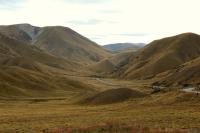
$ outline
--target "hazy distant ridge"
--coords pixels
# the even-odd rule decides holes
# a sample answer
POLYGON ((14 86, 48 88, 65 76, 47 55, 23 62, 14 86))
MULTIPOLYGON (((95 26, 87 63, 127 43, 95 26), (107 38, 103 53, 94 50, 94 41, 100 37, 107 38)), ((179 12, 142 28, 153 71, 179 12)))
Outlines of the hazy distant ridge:
POLYGON ((114 51, 119 51, 128 49, 133 48, 134 49, 138 49, 144 47, 145 44, 143 43, 115 43, 113 44, 108 44, 103 46, 104 48, 108 50, 113 52, 114 51))

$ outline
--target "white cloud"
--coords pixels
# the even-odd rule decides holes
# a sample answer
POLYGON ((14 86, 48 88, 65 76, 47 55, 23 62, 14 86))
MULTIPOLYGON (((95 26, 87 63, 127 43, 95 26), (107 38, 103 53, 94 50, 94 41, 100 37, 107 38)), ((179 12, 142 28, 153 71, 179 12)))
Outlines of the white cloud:
POLYGON ((186 32, 191 32, 200 33, 200 27, 199 29, 200 20, 199 16, 200 8, 199 9, 200 1, 198 0, 102 0, 104 1, 96 0, 74 0, 76 1, 65 0, 10 0, 13 1, 9 3, 5 3, 5 0, 0 0, 0 17, 1 19, 0 24, 26 23, 30 23, 34 25, 42 26, 51 25, 60 25, 67 26, 88 37, 92 39, 100 44, 112 43, 117 42, 149 42, 153 40, 158 38, 181 33, 186 32))

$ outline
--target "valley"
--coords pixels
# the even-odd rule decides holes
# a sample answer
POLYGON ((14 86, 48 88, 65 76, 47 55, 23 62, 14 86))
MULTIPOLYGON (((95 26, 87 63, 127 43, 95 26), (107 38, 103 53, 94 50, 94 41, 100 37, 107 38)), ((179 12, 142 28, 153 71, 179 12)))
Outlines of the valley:
POLYGON ((160 132, 165 133, 199 131, 200 115, 199 111, 200 107, 200 96, 195 93, 192 89, 185 90, 184 87, 189 86, 199 86, 200 82, 199 64, 200 62, 200 35, 192 33, 185 33, 174 36, 156 40, 144 46, 137 46, 136 49, 127 49, 116 52, 111 52, 85 37, 69 28, 60 26, 56 26, 38 27, 27 24, 19 24, 15 25, 0 26, 0 113, 0 133, 71 133, 75 132, 86 133, 100 132, 127 133, 138 132, 147 133, 160 132))
MULTIPOLYGON (((1 122, 0 127, 0 132, 18 132, 49 133, 53 132, 58 133, 62 130, 66 132, 80 129, 80 132, 131 132, 135 129, 141 128, 147 132, 156 129, 169 131, 173 130, 175 131, 180 130, 190 131, 188 130, 195 131, 200 126, 199 123, 200 114, 199 111, 199 104, 200 98, 193 94, 176 91, 173 91, 165 93, 150 95, 145 96, 147 97, 135 98, 131 98, 123 102, 111 104, 95 105, 85 105, 75 104, 71 102, 70 97, 61 99, 56 99, 51 98, 41 99, 38 98, 34 99, 13 100, 9 101, 1 100, 0 119, 1 122), (105 126, 109 126, 108 130, 105 126), (114 126, 114 129, 110 128, 114 126)), ((138 83, 134 85, 140 86, 138 83)))
MULTIPOLYGON (((189 93, 173 88, 173 90, 159 93, 152 94, 152 81, 144 80, 145 81, 137 80, 123 80, 108 78, 98 78, 71 76, 70 79, 75 79, 79 81, 82 81, 86 84, 95 88, 97 92, 88 93, 82 92, 77 93, 73 91, 71 92, 65 92, 64 96, 39 97, 29 98, 5 99, 0 99, 0 132, 7 132, 9 133, 16 132, 51 133, 53 132, 58 133, 62 130, 64 133, 73 132, 80 129, 80 132, 125 132, 130 133, 128 132, 143 130, 147 132, 159 130, 158 131, 166 130, 166 132, 173 131, 184 130, 184 132, 189 131, 194 131, 198 130, 200 118, 199 108, 200 106, 200 96, 196 96, 196 93, 189 93), (141 97, 129 97, 119 102, 111 102, 114 98, 112 94, 108 94, 108 98, 100 97, 100 102, 82 103, 79 102, 86 98, 98 94, 99 91, 103 92, 107 90, 117 89, 118 88, 130 88, 136 92, 140 92, 145 95, 141 97), (111 125, 114 129, 110 128, 111 125)), ((119 95, 118 100, 119 98, 126 95, 121 92, 124 95, 119 95)))

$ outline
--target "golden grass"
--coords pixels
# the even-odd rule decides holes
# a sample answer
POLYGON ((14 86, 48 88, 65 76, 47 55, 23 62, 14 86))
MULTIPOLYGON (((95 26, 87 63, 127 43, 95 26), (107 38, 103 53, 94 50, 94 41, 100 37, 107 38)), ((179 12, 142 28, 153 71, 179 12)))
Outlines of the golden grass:
POLYGON ((139 126, 132 126, 122 123, 114 121, 109 121, 102 125, 100 125, 84 128, 77 128, 71 127, 57 128, 49 130, 47 129, 42 131, 42 133, 194 133, 194 131, 198 131, 200 130, 195 128, 191 129, 179 129, 161 128, 152 128, 144 127, 137 125, 139 126))
POLYGON ((200 50, 199 43, 200 45, 200 36, 196 34, 190 33, 185 33, 176 36, 165 38, 158 40, 156 40, 152 42, 140 50, 136 52, 137 54, 131 56, 129 59, 128 63, 125 64, 120 70, 121 73, 119 73, 122 77, 132 79, 145 79, 150 78, 158 74, 175 68, 182 64, 192 60, 200 56, 199 52, 200 50))
POLYGON ((170 92, 157 94, 143 98, 131 99, 125 102, 115 104, 96 106, 88 106, 76 105, 72 104, 68 99, 46 99, 46 101, 41 101, 33 102, 32 100, 18 101, 0 101, 0 132, 6 132, 11 133, 15 131, 22 133, 24 132, 35 133, 41 132, 46 130, 49 131, 52 129, 60 129, 70 127, 78 128, 83 129, 90 127, 100 126, 105 124, 110 121, 118 122, 132 127, 139 127, 137 126, 146 127, 151 129, 170 128, 174 129, 191 128, 200 127, 200 114, 199 110, 200 108, 199 104, 200 98, 193 94, 187 94, 180 92, 176 91, 174 92, 170 92))

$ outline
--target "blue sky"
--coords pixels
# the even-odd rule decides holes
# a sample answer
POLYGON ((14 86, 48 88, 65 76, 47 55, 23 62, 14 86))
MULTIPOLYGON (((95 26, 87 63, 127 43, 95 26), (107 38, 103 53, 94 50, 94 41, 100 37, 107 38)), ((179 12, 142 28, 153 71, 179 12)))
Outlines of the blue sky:
POLYGON ((0 0, 0 17, 1 19, 0 24, 4 25, 20 23, 29 23, 37 26, 60 25, 69 27, 89 38, 101 45, 112 43, 125 42, 131 42, 136 43, 141 42, 148 43, 156 39, 185 32, 192 32, 200 34, 200 27, 199 29, 200 19, 199 15, 200 11, 200 0, 0 0))

